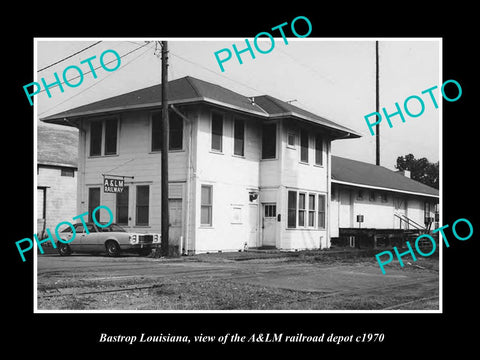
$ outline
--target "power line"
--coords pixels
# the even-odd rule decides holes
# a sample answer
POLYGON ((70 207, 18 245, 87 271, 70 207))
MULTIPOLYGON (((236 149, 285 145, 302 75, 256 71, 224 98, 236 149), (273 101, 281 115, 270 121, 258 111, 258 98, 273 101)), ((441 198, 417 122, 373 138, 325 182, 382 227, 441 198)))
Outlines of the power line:
POLYGON ((102 42, 103 41, 99 41, 95 43, 91 45, 90 45, 85 48, 70 55, 60 60, 45 67, 39 70, 36 71, 39 72, 40 72, 53 66, 70 58, 92 47, 102 42))
MULTIPOLYGON (((67 80, 69 81, 69 82, 87 74, 92 73, 92 71, 98 70, 98 69, 102 67, 103 66, 99 66, 91 70, 87 71, 83 73, 80 75, 78 75, 67 80)), ((150 44, 148 43, 145 44, 140 46, 120 56, 120 58, 122 58, 146 46, 150 44)), ((103 64, 106 65, 107 65, 115 61, 117 61, 117 59, 115 59, 103 64)), ((38 92, 40 93, 46 91, 46 89, 43 89, 38 92)), ((61 84, 65 84, 65 80, 64 82, 59 83, 61 84)))
MULTIPOLYGON (((97 85, 108 78, 109 77, 115 73, 111 72, 101 79, 95 82, 78 93, 68 98, 52 107, 47 110, 42 112, 37 116, 41 116, 44 114, 49 112, 64 103, 70 100, 88 90, 94 86, 97 85)), ((123 65, 120 69, 124 68, 125 67, 131 63, 147 53, 149 49, 146 49, 146 50, 123 65)), ((123 55, 126 56, 127 54, 123 55)))

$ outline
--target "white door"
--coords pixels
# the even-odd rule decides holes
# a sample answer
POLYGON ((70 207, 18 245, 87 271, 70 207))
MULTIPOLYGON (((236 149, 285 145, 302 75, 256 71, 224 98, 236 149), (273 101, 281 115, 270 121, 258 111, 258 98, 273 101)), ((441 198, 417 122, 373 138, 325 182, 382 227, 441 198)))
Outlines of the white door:
POLYGON ((258 220, 259 216, 258 211, 258 205, 256 204, 249 204, 249 225, 248 242, 247 244, 249 248, 253 248, 258 247, 258 242, 257 244, 258 236, 258 220))
POLYGON ((182 199, 169 199, 169 245, 180 245, 180 238, 182 230, 182 199))
POLYGON ((262 232, 263 236, 262 241, 262 246, 276 246, 275 232, 276 222, 276 203, 270 203, 266 204, 262 204, 263 208, 262 217, 262 232))
POLYGON ((339 221, 339 227, 342 228, 351 228, 352 226, 351 217, 352 207, 350 195, 350 191, 346 190, 340 190, 339 193, 340 200, 339 221))

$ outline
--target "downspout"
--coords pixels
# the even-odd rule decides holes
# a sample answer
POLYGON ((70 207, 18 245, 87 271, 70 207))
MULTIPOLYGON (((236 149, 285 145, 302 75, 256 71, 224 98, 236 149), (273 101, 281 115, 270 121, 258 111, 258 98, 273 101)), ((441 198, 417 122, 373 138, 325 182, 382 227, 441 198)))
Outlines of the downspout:
POLYGON ((182 235, 180 238, 180 248, 179 250, 181 255, 185 255, 188 254, 189 231, 190 221, 191 197, 190 190, 191 192, 191 185, 192 151, 193 121, 191 121, 183 114, 172 104, 170 104, 170 108, 186 122, 189 126, 190 136, 188 137, 187 150, 187 171, 186 192, 187 196, 186 203, 187 207, 186 211, 185 224, 185 240, 182 235))

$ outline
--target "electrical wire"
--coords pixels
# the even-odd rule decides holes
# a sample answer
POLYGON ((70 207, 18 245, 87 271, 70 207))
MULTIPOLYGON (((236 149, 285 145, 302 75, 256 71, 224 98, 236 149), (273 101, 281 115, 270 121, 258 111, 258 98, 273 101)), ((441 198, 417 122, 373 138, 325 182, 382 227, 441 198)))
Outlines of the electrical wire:
POLYGON ((103 41, 99 41, 95 43, 91 45, 90 45, 85 48, 70 55, 60 60, 45 67, 39 70, 36 71, 39 72, 40 72, 49 68, 66 60, 88 49, 102 42, 103 41))
MULTIPOLYGON (((68 83, 69 82, 83 76, 93 72, 91 71, 93 71, 97 70, 102 67, 101 65, 91 70, 87 71, 83 73, 81 74, 83 75, 78 75, 68 79, 68 83)), ((140 46, 120 56, 120 58, 122 58, 146 46, 150 44, 148 43, 145 44, 140 46)), ((107 65, 115 61, 117 61, 117 59, 115 59, 103 64, 106 65, 107 65)), ((38 92, 40 93, 46 91, 46 89, 43 89, 38 92)), ((59 83, 61 84, 65 84, 65 80, 64 82, 59 83)))
MULTIPOLYGON (((38 114, 39 117, 46 113, 47 113, 56 108, 62 104, 78 96, 89 89, 105 80, 115 73, 111 72, 101 79, 95 82, 78 93, 59 103, 45 111, 41 112, 43 113, 38 114)), ((131 63, 147 53, 150 49, 146 49, 146 50, 123 65, 122 65, 120 69, 122 69, 131 63)), ((123 55, 126 56, 127 54, 123 55)))

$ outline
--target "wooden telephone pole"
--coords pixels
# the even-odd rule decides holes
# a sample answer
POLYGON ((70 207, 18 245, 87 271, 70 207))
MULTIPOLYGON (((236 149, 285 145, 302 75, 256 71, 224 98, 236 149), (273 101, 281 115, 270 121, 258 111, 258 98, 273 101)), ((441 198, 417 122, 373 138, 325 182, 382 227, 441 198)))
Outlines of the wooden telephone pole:
POLYGON ((162 65, 161 77, 162 89, 162 139, 161 162, 161 212, 162 216, 161 227, 161 256, 169 256, 169 221, 168 170, 169 129, 168 104, 168 45, 167 41, 162 41, 161 59, 162 65))

